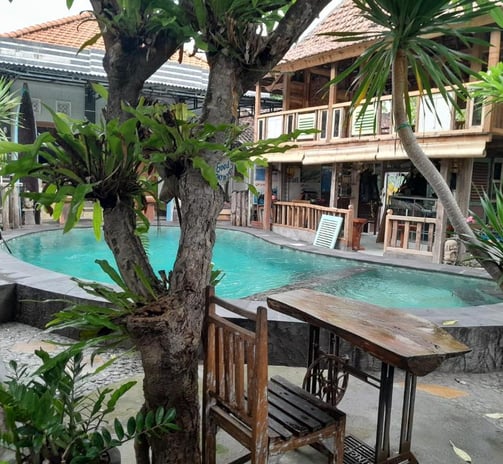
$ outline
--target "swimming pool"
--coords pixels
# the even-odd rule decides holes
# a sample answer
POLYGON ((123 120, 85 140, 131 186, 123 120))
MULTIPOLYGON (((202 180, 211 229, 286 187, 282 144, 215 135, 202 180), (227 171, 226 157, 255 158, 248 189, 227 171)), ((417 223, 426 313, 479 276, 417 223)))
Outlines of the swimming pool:
MULTIPOLYGON (((447 308, 499 303, 503 297, 497 286, 489 280, 365 263, 360 261, 319 255, 280 247, 243 232, 218 229, 213 259, 216 268, 225 271, 225 277, 218 287, 218 295, 229 298, 242 298, 287 286, 304 286, 329 293, 394 308, 447 308)), ((59 230, 38 232, 17 237, 9 240, 7 244, 15 257, 35 265, 83 279, 108 282, 108 278, 94 262, 95 259, 106 259, 113 264, 113 257, 105 243, 96 241, 91 229, 75 229, 65 235, 59 230)), ((148 236, 147 250, 155 270, 170 270, 175 259, 179 236, 179 229, 174 227, 152 228, 148 236)))

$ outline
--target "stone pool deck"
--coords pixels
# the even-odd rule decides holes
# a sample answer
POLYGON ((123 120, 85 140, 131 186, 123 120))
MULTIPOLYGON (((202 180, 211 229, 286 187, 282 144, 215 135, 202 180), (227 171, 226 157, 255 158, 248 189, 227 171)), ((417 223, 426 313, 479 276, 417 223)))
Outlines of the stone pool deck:
MULTIPOLYGON (((40 301, 54 299, 74 301, 89 299, 89 295, 79 288, 68 276, 43 269, 18 260, 7 252, 0 251, 0 323, 4 322, 15 321, 41 328, 50 320, 52 314, 67 306, 67 302, 60 301, 47 303, 41 306, 40 301)), ((472 352, 464 357, 451 359, 444 363, 442 368, 448 370, 481 372, 497 370, 503 370, 503 303, 460 308, 443 308, 415 309, 414 314, 427 319, 445 328, 457 338, 472 348, 472 352), (448 320, 451 325, 444 325, 448 320)), ((400 266, 404 268, 419 269, 432 272, 443 272, 478 277, 488 277, 484 270, 460 266, 438 265, 408 258, 392 258, 383 256, 382 245, 375 243, 375 235, 363 234, 361 243, 365 249, 357 252, 317 247, 305 242, 295 241, 272 232, 248 228, 225 227, 249 233, 259 238, 278 245, 317 254, 347 258, 383 265, 400 266)), ((306 329, 305 325, 271 310, 269 316, 271 323, 270 333, 275 350, 271 355, 274 363, 297 366, 305 364, 304 347, 293 344, 291 340, 300 340, 307 338, 303 334, 306 329)), ((43 225, 41 226, 25 226, 20 229, 4 231, 1 236, 8 241, 9 238, 28 233, 51 229, 62 229, 56 225, 43 225)), ((251 298, 247 301, 253 308, 262 303, 266 295, 262 294, 251 298)), ((274 293, 282 290, 277 288, 274 293)))

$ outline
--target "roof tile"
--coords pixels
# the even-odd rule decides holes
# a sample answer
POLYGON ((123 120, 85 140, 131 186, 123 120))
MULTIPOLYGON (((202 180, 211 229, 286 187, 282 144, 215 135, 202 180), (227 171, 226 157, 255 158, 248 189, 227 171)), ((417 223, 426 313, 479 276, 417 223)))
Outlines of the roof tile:
POLYGON ((370 22, 361 15, 359 10, 351 0, 345 0, 330 13, 302 40, 292 47, 283 59, 282 63, 300 61, 306 58, 324 54, 354 45, 355 42, 338 42, 328 36, 319 35, 327 32, 344 31, 356 31, 369 30, 374 24, 370 22))
MULTIPOLYGON (((94 37, 100 31, 97 23, 90 12, 84 12, 77 15, 67 17, 23 28, 15 31, 4 33, 0 33, 0 37, 17 39, 58 46, 65 46, 78 49, 87 41, 94 37)), ((208 68, 206 61, 198 56, 190 55, 184 51, 183 63, 206 69, 208 68)), ((90 47, 104 51, 105 47, 102 38, 99 38, 97 42, 90 47)), ((169 60, 174 62, 178 61, 178 54, 174 54, 169 60)))

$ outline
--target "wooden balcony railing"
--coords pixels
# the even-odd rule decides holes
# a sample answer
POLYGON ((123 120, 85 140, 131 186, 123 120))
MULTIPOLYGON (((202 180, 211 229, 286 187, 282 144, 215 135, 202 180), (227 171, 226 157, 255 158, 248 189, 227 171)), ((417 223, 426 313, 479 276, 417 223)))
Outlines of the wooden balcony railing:
POLYGON ((417 255, 421 255, 427 257, 433 257, 433 253, 435 236, 435 230, 437 226, 437 218, 394 215, 393 210, 389 209, 386 216, 384 242, 384 252, 390 251, 417 255))
MULTIPOLYGON (((296 129, 318 129, 317 133, 306 134, 299 137, 296 142, 335 142, 341 139, 347 139, 365 136, 392 135, 392 113, 391 96, 385 96, 378 102, 368 107, 364 113, 358 108, 349 116, 350 102, 339 103, 332 106, 319 106, 264 114, 257 116, 257 128, 256 135, 259 140, 276 137, 282 134, 290 133, 296 129)), ((444 101, 439 92, 433 92, 435 105, 435 111, 429 108, 424 99, 416 92, 411 94, 411 99, 413 111, 413 127, 416 133, 423 135, 430 133, 461 131, 471 130, 476 132, 485 130, 484 125, 484 119, 487 114, 491 115, 491 129, 498 130, 503 129, 503 105, 495 105, 490 112, 488 107, 483 107, 472 99, 467 101, 461 115, 455 111, 451 104, 444 101)))
POLYGON ((309 202, 298 201, 290 202, 277 201, 273 204, 272 221, 273 225, 277 225, 316 232, 322 215, 339 216, 343 218, 343 226, 340 233, 338 243, 341 248, 351 249, 353 244, 353 227, 354 211, 351 205, 348 209, 333 208, 310 204, 309 202))

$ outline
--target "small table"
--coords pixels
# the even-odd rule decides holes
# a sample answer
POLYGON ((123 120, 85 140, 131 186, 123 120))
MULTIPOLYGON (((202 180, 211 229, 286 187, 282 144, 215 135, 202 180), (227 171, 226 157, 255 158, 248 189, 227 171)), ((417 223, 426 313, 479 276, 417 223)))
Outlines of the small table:
POLYGON ((417 460, 411 452, 411 439, 417 376, 423 376, 435 370, 445 359, 461 355, 470 351, 468 347, 454 338, 444 330, 431 322, 399 310, 392 310, 369 304, 307 289, 300 289, 272 295, 267 299, 268 306, 272 309, 310 324, 308 366, 319 355, 319 329, 324 329, 366 352, 382 362, 380 379, 373 377, 353 367, 348 372, 379 388, 379 396, 375 450, 372 463, 380 464, 395 464, 405 462, 417 464, 417 460), (390 456, 390 432, 394 371, 395 367, 405 371, 405 380, 399 449, 398 455, 390 456))
POLYGON ((353 251, 364 250, 364 249, 360 244, 363 228, 368 222, 368 220, 364 218, 354 218, 353 221, 353 226, 352 247, 353 251))

